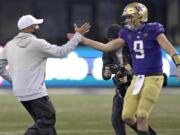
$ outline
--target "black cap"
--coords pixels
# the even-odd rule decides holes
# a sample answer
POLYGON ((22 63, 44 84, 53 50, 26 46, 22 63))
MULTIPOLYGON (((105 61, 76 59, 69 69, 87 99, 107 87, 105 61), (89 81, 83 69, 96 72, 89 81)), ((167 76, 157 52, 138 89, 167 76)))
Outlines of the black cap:
POLYGON ((121 28, 121 26, 117 24, 111 24, 111 25, 107 27, 107 32, 106 36, 107 40, 109 38, 118 38, 119 36, 119 32, 121 28))

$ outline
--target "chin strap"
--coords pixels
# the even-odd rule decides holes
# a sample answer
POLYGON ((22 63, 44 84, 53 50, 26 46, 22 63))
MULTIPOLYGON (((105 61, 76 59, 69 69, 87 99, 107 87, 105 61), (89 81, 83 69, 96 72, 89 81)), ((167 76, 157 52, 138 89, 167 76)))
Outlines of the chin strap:
POLYGON ((180 55, 176 54, 172 56, 173 62, 175 63, 176 67, 180 65, 180 55))

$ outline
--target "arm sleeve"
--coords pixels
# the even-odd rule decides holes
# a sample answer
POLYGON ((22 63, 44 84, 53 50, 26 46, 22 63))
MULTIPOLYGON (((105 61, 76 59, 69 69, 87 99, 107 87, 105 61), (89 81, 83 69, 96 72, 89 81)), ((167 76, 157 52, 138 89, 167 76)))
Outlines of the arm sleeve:
POLYGON ((158 35, 165 32, 165 30, 162 24, 158 23, 154 23, 154 29, 153 33, 154 39, 156 39, 158 35))
POLYGON ((119 33, 119 37, 121 38, 126 42, 127 41, 126 34, 127 34, 125 30, 126 29, 121 29, 119 33))
POLYGON ((40 44, 39 49, 41 53, 42 51, 43 56, 48 57, 64 57, 68 54, 74 49, 76 48, 79 43, 80 43, 82 39, 82 35, 78 33, 77 32, 71 40, 70 40, 65 44, 61 46, 53 45, 44 40, 40 39, 40 44))

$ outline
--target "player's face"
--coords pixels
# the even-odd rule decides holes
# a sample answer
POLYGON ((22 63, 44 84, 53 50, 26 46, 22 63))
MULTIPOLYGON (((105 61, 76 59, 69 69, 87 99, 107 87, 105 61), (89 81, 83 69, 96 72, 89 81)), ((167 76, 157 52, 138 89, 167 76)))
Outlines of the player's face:
POLYGON ((136 14, 132 14, 130 15, 124 16, 124 20, 125 24, 124 22, 125 27, 127 27, 127 28, 132 30, 140 27, 141 25, 141 23, 137 21, 137 15, 136 14))

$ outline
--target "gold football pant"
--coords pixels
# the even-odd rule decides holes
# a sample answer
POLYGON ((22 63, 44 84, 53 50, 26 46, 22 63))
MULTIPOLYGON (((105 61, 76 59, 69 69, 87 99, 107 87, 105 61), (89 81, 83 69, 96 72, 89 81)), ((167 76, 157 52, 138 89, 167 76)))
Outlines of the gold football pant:
POLYGON ((131 119, 135 116, 142 118, 144 118, 148 119, 151 112, 154 106, 154 105, 158 98, 160 94, 162 88, 164 77, 160 75, 158 76, 149 76, 145 77, 143 85, 139 94, 135 95, 132 94, 134 87, 136 79, 136 76, 134 76, 130 86, 129 87, 125 96, 124 100, 124 104, 122 116, 123 120, 127 119, 131 119))

